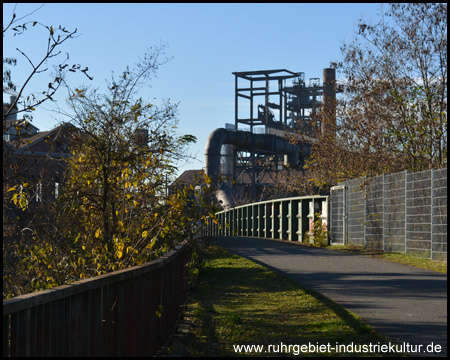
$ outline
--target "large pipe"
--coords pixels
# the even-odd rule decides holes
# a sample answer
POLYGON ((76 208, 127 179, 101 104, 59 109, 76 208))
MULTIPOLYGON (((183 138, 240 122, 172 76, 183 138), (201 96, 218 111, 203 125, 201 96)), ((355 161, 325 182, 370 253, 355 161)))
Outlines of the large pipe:
MULTIPOLYGON (((218 128, 211 133, 207 141, 205 149, 205 162, 206 174, 212 178, 213 183, 217 184, 220 173, 220 167, 221 147, 225 144, 231 144, 246 150, 259 150, 274 151, 275 153, 287 155, 287 162, 295 167, 298 163, 298 157, 299 145, 294 145, 287 140, 270 134, 255 134, 250 132, 238 131, 230 131, 223 128, 218 128)), ((223 182, 215 195, 225 208, 233 207, 234 203, 231 189, 223 182)))

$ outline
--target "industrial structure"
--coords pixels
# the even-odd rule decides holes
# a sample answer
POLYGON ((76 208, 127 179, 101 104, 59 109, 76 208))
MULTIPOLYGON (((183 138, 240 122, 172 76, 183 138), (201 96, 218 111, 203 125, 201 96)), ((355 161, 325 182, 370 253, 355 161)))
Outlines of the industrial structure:
MULTIPOLYGON (((218 129, 213 132, 208 140, 206 148, 206 172, 216 180, 220 174, 224 180, 224 193, 233 194, 234 198, 245 197, 252 201, 262 201, 262 189, 274 182, 274 174, 284 166, 289 164, 291 168, 303 170, 305 159, 309 157, 312 143, 316 141, 313 136, 315 129, 311 120, 317 109, 322 106, 333 106, 335 102, 335 69, 324 69, 322 85, 319 78, 310 78, 307 84, 304 72, 294 72, 284 69, 235 72, 235 124, 226 124, 225 129, 218 129), (291 140, 295 140, 293 145, 291 140)), ((231 194, 224 197, 229 199, 231 194)), ((230 202, 224 201, 231 206, 230 202)))

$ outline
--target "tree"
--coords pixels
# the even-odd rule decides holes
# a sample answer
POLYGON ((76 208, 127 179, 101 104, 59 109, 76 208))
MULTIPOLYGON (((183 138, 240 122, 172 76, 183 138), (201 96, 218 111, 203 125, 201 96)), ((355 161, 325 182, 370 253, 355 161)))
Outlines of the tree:
POLYGON ((311 176, 319 186, 326 187, 347 179, 366 175, 372 176, 387 172, 407 170, 415 171, 445 167, 447 162, 447 4, 389 4, 389 9, 380 15, 379 21, 373 25, 360 20, 355 40, 340 47, 344 59, 331 64, 346 79, 338 87, 342 97, 337 103, 337 125, 329 121, 330 115, 323 111, 314 120, 326 123, 331 131, 317 132, 318 143, 313 146, 313 155, 308 164, 311 176))
POLYGON ((83 132, 74 152, 75 156, 68 161, 70 171, 63 196, 68 200, 82 230, 76 235, 85 236, 81 241, 90 247, 107 246, 111 267, 103 270, 115 270, 118 259, 123 266, 134 261, 136 257, 147 260, 156 254, 158 249, 166 248, 187 237, 186 230, 188 224, 183 215, 186 199, 179 193, 169 197, 166 192, 167 182, 174 176, 174 161, 183 158, 184 147, 196 139, 191 135, 179 136, 175 134, 177 107, 166 100, 160 107, 146 102, 141 98, 134 100, 137 91, 167 59, 161 59, 165 49, 163 45, 146 55, 134 70, 127 69, 118 79, 113 79, 109 85, 107 95, 99 95, 97 91, 76 90, 70 101, 75 111, 74 123, 83 132))
POLYGON ((25 92, 32 78, 48 71, 48 63, 58 58, 61 53, 60 46, 68 40, 76 37, 77 29, 71 31, 60 25, 57 27, 46 25, 36 20, 30 21, 20 24, 19 22, 41 8, 41 6, 30 14, 18 18, 14 8, 9 24, 3 26, 3 38, 10 32, 15 36, 20 36, 27 32, 29 27, 42 27, 48 34, 47 48, 43 57, 38 59, 31 59, 24 51, 17 48, 17 50, 26 60, 30 64, 31 69, 24 83, 17 90, 17 85, 13 82, 11 72, 10 66, 15 66, 18 60, 14 57, 3 57, 3 92, 16 94, 14 101, 3 113, 4 120, 10 116, 19 113, 25 113, 24 118, 32 119, 31 113, 36 107, 49 100, 53 102, 53 97, 60 87, 68 72, 81 72, 91 80, 94 78, 87 74, 88 68, 81 69, 81 64, 68 65, 69 56, 66 52, 66 59, 55 66, 55 72, 51 77, 47 89, 41 89, 41 91, 25 95, 25 92), (22 105, 20 111, 18 105, 22 105))
MULTIPOLYGON (((26 49, 17 49, 18 53, 31 67, 23 83, 18 85, 13 79, 11 68, 17 64, 17 59, 10 53, 3 57, 3 92, 15 95, 11 104, 3 104, 3 129, 5 134, 7 128, 14 126, 18 134, 16 141, 3 142, 3 264, 4 294, 18 294, 30 284, 32 280, 40 277, 42 273, 38 265, 33 271, 35 276, 29 276, 30 272, 17 271, 16 265, 22 267, 26 264, 32 269, 32 262, 39 262, 33 257, 41 247, 35 244, 36 249, 34 253, 28 251, 31 245, 33 230, 40 225, 44 213, 49 219, 53 213, 52 209, 55 204, 42 201, 38 204, 33 204, 33 211, 25 211, 40 192, 35 188, 45 188, 49 185, 47 173, 48 166, 60 162, 48 156, 38 156, 31 154, 24 154, 18 147, 24 140, 26 129, 32 119, 32 112, 39 106, 48 101, 54 101, 53 97, 60 88, 68 73, 81 72, 91 80, 87 67, 83 69, 79 64, 68 65, 69 55, 61 60, 61 47, 68 40, 76 37, 77 30, 68 30, 61 25, 57 27, 43 24, 36 20, 27 21, 23 19, 27 18, 43 7, 41 6, 31 13, 18 17, 15 6, 10 21, 3 26, 3 37, 25 36, 27 32, 43 29, 47 37, 47 45, 43 56, 39 58, 32 58, 26 49), (48 87, 32 93, 29 87, 31 80, 46 73, 51 65, 55 66, 54 72, 50 75, 48 87), (15 120, 18 114, 23 115, 23 119, 15 120)), ((51 220, 45 223, 51 224, 51 220)), ((45 249, 44 243, 41 249, 45 249)))
POLYGON ((186 147, 196 139, 191 135, 177 135, 175 131, 177 121, 177 105, 164 100, 160 107, 137 96, 139 91, 168 59, 164 57, 166 47, 163 45, 150 50, 134 69, 127 68, 119 77, 113 77, 105 94, 85 88, 74 90, 68 100, 74 111, 72 122, 80 131, 74 133, 72 144, 73 156, 67 160, 67 172, 58 202, 46 212, 51 214, 33 227, 33 240, 22 254, 22 271, 32 287, 28 286, 23 291, 46 288, 120 269, 155 259, 172 247, 184 240, 193 239, 201 225, 201 217, 208 207, 201 197, 200 190, 193 194, 185 188, 181 188, 168 195, 167 186, 175 174, 177 161, 187 158, 186 147))
MULTIPOLYGON (((60 47, 68 40, 76 37, 77 29, 71 31, 60 25, 56 27, 43 24, 36 20, 20 22, 42 8, 42 5, 29 14, 18 17, 15 6, 9 23, 3 25, 3 37, 10 36, 22 36, 33 28, 33 32, 39 28, 43 29, 47 35, 47 47, 43 56, 39 58, 30 58, 25 50, 16 48, 20 55, 30 64, 31 68, 23 84, 18 85, 12 80, 11 67, 17 65, 17 59, 13 57, 3 57, 3 93, 14 94, 12 103, 3 105, 3 132, 7 133, 8 128, 15 127, 17 134, 16 140, 3 145, 3 221, 7 226, 3 235, 7 234, 17 236, 17 230, 11 228, 11 215, 15 206, 11 207, 11 203, 25 209, 35 193, 29 191, 35 184, 31 184, 30 173, 33 168, 40 167, 41 179, 34 179, 42 185, 44 181, 46 164, 54 159, 23 156, 18 149, 29 125, 28 122, 32 120, 32 112, 39 106, 47 101, 53 101, 53 97, 59 89, 68 72, 83 72, 90 80, 94 79, 87 73, 87 68, 81 70, 80 64, 74 64, 70 67, 68 63, 69 55, 62 61, 58 61, 61 53, 60 47), (47 72, 51 63, 55 64, 55 71, 50 77, 48 87, 37 92, 29 92, 29 84, 32 79, 47 72), (14 121, 18 114, 23 115, 23 119, 14 121)), ((13 216, 13 222, 17 223, 17 216, 13 216)), ((24 217, 22 213, 21 220, 27 221, 24 217)), ((20 225, 25 228, 23 221, 20 225)))

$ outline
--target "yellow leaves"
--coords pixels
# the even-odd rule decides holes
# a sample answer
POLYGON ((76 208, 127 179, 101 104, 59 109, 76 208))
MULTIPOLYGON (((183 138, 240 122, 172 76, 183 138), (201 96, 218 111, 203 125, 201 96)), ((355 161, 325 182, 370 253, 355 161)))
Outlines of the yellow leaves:
POLYGON ((75 89, 75 90, 77 94, 74 94, 73 97, 79 97, 84 98, 85 96, 84 94, 86 90, 85 89, 79 90, 80 89, 75 89))
POLYGON ((98 238, 100 235, 100 230, 101 232, 100 228, 98 228, 95 233, 95 237, 98 238))
POLYGON ((212 184, 212 178, 205 173, 202 173, 204 181, 207 185, 212 184))
POLYGON ((156 241, 152 241, 151 243, 146 246, 146 249, 151 250, 155 242, 156 241))
POLYGON ((117 222, 120 223, 118 224, 122 226, 120 227, 124 227, 124 225, 122 221, 117 222))
POLYGON ((121 259, 123 255, 124 244, 122 243, 118 243, 117 245, 115 254, 118 259, 121 259))
POLYGON ((157 309, 155 313, 158 318, 161 318, 163 310, 163 305, 158 305, 158 311, 157 309))
POLYGON ((145 238, 148 234, 148 232, 147 231, 143 231, 142 233, 142 237, 145 238))
POLYGON ((15 205, 19 204, 19 207, 24 211, 25 211, 28 205, 27 194, 23 192, 19 193, 15 193, 12 198, 11 201, 14 202, 15 205))

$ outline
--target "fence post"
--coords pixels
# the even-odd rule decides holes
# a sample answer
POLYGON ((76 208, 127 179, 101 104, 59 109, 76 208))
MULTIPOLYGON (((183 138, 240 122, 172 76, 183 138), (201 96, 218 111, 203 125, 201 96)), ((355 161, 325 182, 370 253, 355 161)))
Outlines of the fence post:
POLYGON ((303 224, 302 217, 303 216, 302 211, 302 200, 299 200, 298 203, 298 211, 296 216, 297 218, 297 222, 298 226, 296 234, 299 242, 302 242, 303 239, 302 238, 303 233, 302 228, 303 224))
POLYGON ((431 172, 430 180, 431 184, 430 183, 431 193, 430 195, 431 199, 431 235, 430 252, 431 250, 430 257, 432 259, 434 259, 433 255, 433 251, 434 229, 434 218, 435 200, 435 196, 433 196, 435 191, 435 177, 436 179, 435 169, 432 169, 431 172))

